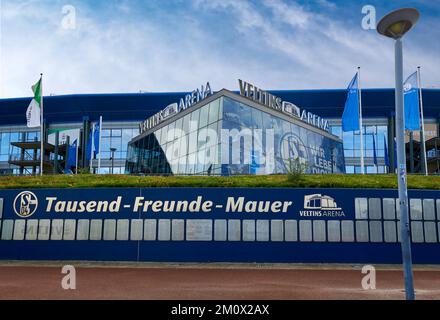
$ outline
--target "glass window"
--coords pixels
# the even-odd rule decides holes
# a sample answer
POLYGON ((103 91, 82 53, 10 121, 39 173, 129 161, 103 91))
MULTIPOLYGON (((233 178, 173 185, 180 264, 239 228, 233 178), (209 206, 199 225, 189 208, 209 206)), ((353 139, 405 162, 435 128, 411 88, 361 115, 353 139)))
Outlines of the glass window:
POLYGON ((197 124, 197 126, 192 126, 190 129, 190 131, 198 130, 197 129, 199 125, 200 111, 200 109, 198 109, 194 111, 191 114, 191 122, 196 122, 197 124))
POLYGON ((340 137, 338 138, 342 138, 342 127, 340 126, 332 126, 331 129, 331 133, 334 135, 340 137))
POLYGON ((217 121, 219 119, 220 113, 220 99, 216 99, 215 101, 211 102, 209 112, 209 120, 208 124, 210 124, 217 121))
POLYGON ((102 137, 110 137, 111 135, 111 130, 107 129, 103 129, 102 132, 102 137))
POLYGON ((237 103, 232 100, 228 98, 223 98, 223 118, 226 120, 232 121, 238 123, 240 123, 240 116, 238 113, 237 103))
MULTIPOLYGON (((175 122, 175 130, 182 130, 183 124, 183 118, 181 118, 176 121, 175 122)), ((181 134, 180 132, 179 135, 181 134)))
POLYGON ((262 112, 257 109, 253 108, 251 108, 252 114, 252 128, 255 129, 262 129, 263 127, 262 112))
POLYGON ((209 104, 200 109, 200 113, 199 128, 203 128, 204 127, 208 124, 209 112, 209 104))
POLYGON ((186 135, 187 134, 190 132, 189 127, 190 123, 189 123, 191 119, 191 114, 187 114, 183 119, 183 124, 182 129, 186 135))
POLYGON ((112 129, 111 132, 111 136, 114 137, 121 137, 122 135, 122 130, 120 129, 112 129))

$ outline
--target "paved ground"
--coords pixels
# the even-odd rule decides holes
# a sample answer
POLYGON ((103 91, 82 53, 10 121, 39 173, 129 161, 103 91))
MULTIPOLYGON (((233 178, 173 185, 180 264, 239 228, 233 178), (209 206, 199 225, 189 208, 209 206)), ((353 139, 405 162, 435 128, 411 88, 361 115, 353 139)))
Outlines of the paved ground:
MULTIPOLYGON (((266 266, 240 265, 186 265, 182 266, 172 265, 100 265, 76 264, 77 290, 66 291, 61 288, 61 268, 62 264, 45 264, 36 266, 28 264, 4 263, 0 265, 0 299, 179 299, 226 299, 230 300, 253 299, 404 299, 402 272, 394 268, 381 267, 377 271, 377 290, 365 291, 361 288, 361 267, 351 266, 311 266, 279 265, 266 266)), ((416 269, 415 278, 418 299, 440 299, 440 268, 428 268, 416 269)))

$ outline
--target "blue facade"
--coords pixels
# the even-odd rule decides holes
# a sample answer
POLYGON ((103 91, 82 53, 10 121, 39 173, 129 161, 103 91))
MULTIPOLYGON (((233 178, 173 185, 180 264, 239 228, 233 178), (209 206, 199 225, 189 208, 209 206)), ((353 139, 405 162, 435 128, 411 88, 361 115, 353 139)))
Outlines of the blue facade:
MULTIPOLYGON (((44 98, 46 130, 69 129, 77 130, 79 136, 84 130, 84 121, 93 122, 99 121, 99 117, 103 116, 103 128, 107 130, 104 138, 101 173, 111 172, 110 148, 117 148, 113 173, 124 173, 127 156, 127 143, 139 134, 139 123, 172 103, 179 101, 187 93, 140 93, 138 94, 102 94, 51 96, 44 98)), ((394 89, 363 89, 362 95, 364 123, 365 159, 367 173, 380 173, 393 172, 395 166, 394 155, 394 89), (376 145, 377 165, 374 160, 373 137, 376 145), (386 164, 385 150, 388 150, 389 163, 386 164)), ((331 128, 331 132, 343 140, 346 170, 347 173, 360 173, 359 132, 341 133, 341 117, 346 97, 347 90, 287 90, 269 92, 329 120, 331 128)), ((8 164, 10 157, 19 157, 19 151, 10 144, 14 142, 39 140, 38 130, 26 128, 25 114, 31 98, 16 98, 12 99, 0 99, 0 174, 20 174, 18 167, 8 164)), ((423 89, 426 140, 439 137, 440 101, 440 89, 423 89)), ((427 150, 428 156, 428 164, 431 173, 440 172, 439 151, 432 148, 427 150)), ((21 174, 34 174, 33 168, 28 168, 21 174)), ((420 140, 418 132, 415 132, 412 139, 416 142, 420 140)), ((91 163, 97 173, 97 160, 91 163)), ((416 159, 415 166, 416 173, 418 164, 416 159)), ((408 162, 409 172, 412 165, 408 162)), ((36 149, 36 158, 40 152, 36 149)), ((411 139, 408 134, 407 141, 411 139)))

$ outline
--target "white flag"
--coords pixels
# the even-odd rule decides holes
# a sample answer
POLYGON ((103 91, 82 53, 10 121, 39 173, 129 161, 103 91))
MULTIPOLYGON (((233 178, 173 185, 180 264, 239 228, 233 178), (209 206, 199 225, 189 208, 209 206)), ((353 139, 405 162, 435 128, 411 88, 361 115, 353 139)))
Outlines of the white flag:
POLYGON ((27 121, 27 127, 31 128, 40 127, 41 125, 41 78, 32 88, 32 89, 34 93, 34 97, 31 102, 28 108, 26 113, 27 121))

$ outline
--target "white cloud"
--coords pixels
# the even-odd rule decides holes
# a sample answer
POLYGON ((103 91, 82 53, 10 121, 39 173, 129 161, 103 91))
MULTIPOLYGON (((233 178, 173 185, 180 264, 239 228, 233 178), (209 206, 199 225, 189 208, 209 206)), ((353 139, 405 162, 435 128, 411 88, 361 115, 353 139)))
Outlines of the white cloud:
MULTIPOLYGON (((85 3, 76 4, 77 30, 62 30, 61 25, 63 1, 44 2, 8 0, 3 2, 2 15, 0 93, 2 97, 30 96, 30 87, 36 80, 40 72, 45 72, 45 94, 157 91, 186 91, 194 89, 209 79, 215 89, 227 88, 237 89, 236 78, 243 78, 267 89, 289 89, 346 87, 358 65, 363 67, 363 84, 368 87, 393 87, 393 54, 391 42, 378 36, 372 31, 363 31, 360 26, 346 30, 346 21, 333 19, 322 12, 317 13, 295 2, 278 0, 265 0, 257 5, 252 1, 214 0, 195 0, 193 8, 171 11, 150 12, 136 17, 137 10, 126 1, 119 1, 107 11, 98 12, 85 3)), ((440 63, 435 50, 413 46, 406 53, 407 72, 421 64, 425 69, 424 82, 428 85, 439 84, 438 73, 440 63)))

